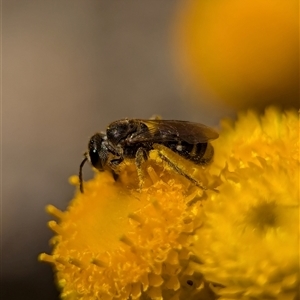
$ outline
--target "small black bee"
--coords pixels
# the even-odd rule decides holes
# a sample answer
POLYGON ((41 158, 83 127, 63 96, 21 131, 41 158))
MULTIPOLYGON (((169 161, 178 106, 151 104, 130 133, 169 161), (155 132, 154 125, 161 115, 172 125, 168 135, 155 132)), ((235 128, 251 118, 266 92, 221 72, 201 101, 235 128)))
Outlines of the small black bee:
MULTIPOLYGON (((106 131, 94 134, 90 139, 85 157, 80 165, 79 177, 80 183, 80 189, 83 193, 82 169, 86 161, 89 160, 93 167, 102 172, 107 169, 111 171, 116 180, 118 176, 117 171, 119 165, 127 158, 135 160, 140 181, 142 176, 141 169, 141 165, 148 157, 149 151, 156 149, 155 144, 164 146, 188 160, 200 165, 205 165, 209 163, 213 157, 214 151, 209 141, 218 138, 218 133, 205 125, 186 121, 152 119, 154 120, 130 119, 124 119, 113 122, 109 125, 106 131)), ((172 161, 159 151, 159 156, 171 166, 176 171, 187 178, 199 187, 204 188, 193 178, 184 172, 172 161)))

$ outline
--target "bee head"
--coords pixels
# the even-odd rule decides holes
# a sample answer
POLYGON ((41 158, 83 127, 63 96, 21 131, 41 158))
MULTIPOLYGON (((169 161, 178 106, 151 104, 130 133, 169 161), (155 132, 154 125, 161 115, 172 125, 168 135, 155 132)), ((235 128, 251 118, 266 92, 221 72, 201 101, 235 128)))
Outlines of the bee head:
POLYGON ((108 158, 108 151, 106 143, 107 144, 106 139, 107 141, 106 135, 103 133, 96 133, 96 134, 92 136, 89 142, 88 147, 88 151, 86 155, 93 167, 100 171, 103 171, 108 158))
POLYGON ((100 171, 104 171, 104 166, 106 165, 108 158, 107 140, 106 134, 102 133, 96 133, 96 134, 92 136, 89 142, 88 146, 88 150, 84 155, 85 157, 81 163, 80 166, 79 174, 80 190, 83 194, 83 189, 82 170, 84 165, 87 160, 89 160, 93 167, 100 171))

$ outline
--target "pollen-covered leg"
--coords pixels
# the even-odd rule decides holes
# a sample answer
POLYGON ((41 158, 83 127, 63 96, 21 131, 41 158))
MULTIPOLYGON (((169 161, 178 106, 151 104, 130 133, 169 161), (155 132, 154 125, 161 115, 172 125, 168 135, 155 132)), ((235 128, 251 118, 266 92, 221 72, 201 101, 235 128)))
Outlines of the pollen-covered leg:
POLYGON ((137 171, 139 182, 139 190, 141 190, 143 186, 144 182, 144 180, 145 176, 142 168, 142 164, 148 159, 148 155, 146 149, 140 147, 137 151, 136 154, 135 160, 137 171))
POLYGON ((190 175, 185 171, 184 172, 184 167, 181 167, 179 161, 180 161, 179 157, 177 161, 174 161, 167 153, 167 148, 165 152, 165 147, 161 145, 157 144, 155 144, 154 143, 153 148, 157 150, 158 156, 164 161, 175 171, 186 178, 195 185, 200 188, 204 190, 208 189, 204 186, 197 180, 190 175))

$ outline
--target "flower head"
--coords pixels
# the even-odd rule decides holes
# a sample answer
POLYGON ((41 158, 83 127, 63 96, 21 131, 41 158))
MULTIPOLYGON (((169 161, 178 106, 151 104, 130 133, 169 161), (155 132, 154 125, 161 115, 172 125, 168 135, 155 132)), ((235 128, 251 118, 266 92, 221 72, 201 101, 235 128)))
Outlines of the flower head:
MULTIPOLYGON (((167 164, 164 168, 159 167, 162 163, 154 150, 145 166, 147 176, 142 191, 137 191, 138 184, 134 162, 127 163, 122 171, 121 178, 116 183, 108 172, 97 173, 94 179, 86 183, 84 195, 78 191, 66 212, 61 212, 52 206, 48 206, 47 211, 58 219, 58 222, 50 221, 49 226, 56 234, 52 241, 54 248, 52 255, 41 254, 40 259, 52 263, 55 267, 58 286, 62 291, 61 295, 63 299, 179 299, 191 298, 197 291, 206 294, 201 274, 193 277, 194 272, 188 265, 190 255, 191 235, 201 224, 202 205, 200 200, 208 193, 216 193, 212 191, 204 191, 195 187, 186 179, 172 170, 167 164)), ((71 179, 78 186, 78 177, 71 179)))
POLYGON ((203 263, 196 268, 206 279, 219 285, 215 290, 224 299, 295 299, 299 285, 299 132, 299 120, 296 110, 283 113, 273 108, 269 108, 262 117, 251 111, 240 115, 237 122, 224 121, 220 138, 216 143, 216 158, 213 168, 220 171, 223 182, 220 192, 204 203, 204 210, 205 214, 203 225, 197 232, 193 249, 203 263))
POLYGON ((299 107, 299 49, 298 45, 299 35, 299 22, 298 1, 294 0, 283 1, 265 0, 220 0, 216 1, 198 0, 178 1, 179 6, 174 18, 173 44, 175 53, 174 62, 185 85, 187 85, 200 96, 195 97, 199 103, 206 97, 202 96, 204 91, 211 95, 211 99, 238 109, 253 107, 264 109, 268 105, 275 104, 286 107, 299 107))

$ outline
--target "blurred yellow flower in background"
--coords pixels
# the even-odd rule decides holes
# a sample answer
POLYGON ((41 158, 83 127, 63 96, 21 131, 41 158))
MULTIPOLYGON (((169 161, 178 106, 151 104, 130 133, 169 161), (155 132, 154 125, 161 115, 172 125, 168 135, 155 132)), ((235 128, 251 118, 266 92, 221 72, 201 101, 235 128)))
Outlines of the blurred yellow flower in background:
MULTIPOLYGON (((52 263, 56 274, 56 279, 63 299, 216 299, 220 295, 224 299, 295 299, 299 283, 299 118, 296 111, 283 112, 270 108, 262 117, 253 112, 241 114, 237 122, 224 121, 219 139, 213 142, 215 149, 214 163, 205 167, 198 167, 185 160, 179 161, 191 175, 205 183, 207 190, 198 189, 186 179, 160 160, 156 151, 152 151, 149 160, 143 164, 146 172, 145 184, 141 191, 137 191, 138 182, 134 162, 125 163, 119 182, 115 182, 108 173, 96 173, 95 178, 85 183, 85 194, 77 193, 65 213, 49 205, 47 211, 59 220, 49 222, 49 226, 56 233, 52 240, 53 254, 40 254, 40 260, 52 263)), ((74 177, 71 181, 78 186, 78 179, 74 177)))
POLYGON ((269 105, 278 105, 286 107, 299 107, 299 0, 215 0, 211 1, 201 0, 180 1, 173 27, 173 45, 176 52, 175 61, 180 73, 181 80, 183 80, 193 88, 202 94, 204 89, 212 94, 220 101, 235 108, 264 108, 269 105))

